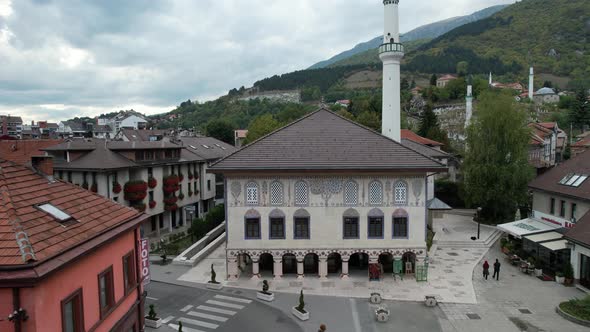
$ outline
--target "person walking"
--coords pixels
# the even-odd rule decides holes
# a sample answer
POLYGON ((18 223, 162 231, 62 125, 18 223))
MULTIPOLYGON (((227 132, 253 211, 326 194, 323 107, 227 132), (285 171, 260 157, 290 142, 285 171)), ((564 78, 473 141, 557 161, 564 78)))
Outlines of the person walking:
POLYGON ((483 265, 483 276, 487 281, 489 274, 489 268, 490 266, 487 260, 486 260, 483 265))
POLYGON ((492 278, 496 277, 496 280, 499 280, 499 276, 501 264, 498 260, 497 258, 493 266, 494 270, 494 272, 492 278))

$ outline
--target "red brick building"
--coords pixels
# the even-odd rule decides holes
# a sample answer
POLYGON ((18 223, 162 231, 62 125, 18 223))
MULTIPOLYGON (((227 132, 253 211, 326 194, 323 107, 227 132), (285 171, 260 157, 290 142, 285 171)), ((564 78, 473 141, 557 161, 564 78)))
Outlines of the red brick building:
POLYGON ((138 252, 140 237, 139 227, 145 216, 135 210, 118 204, 74 185, 53 179, 52 159, 48 157, 34 157, 31 168, 0 159, 0 332, 55 331, 139 331, 143 324, 143 291, 141 283, 138 252))

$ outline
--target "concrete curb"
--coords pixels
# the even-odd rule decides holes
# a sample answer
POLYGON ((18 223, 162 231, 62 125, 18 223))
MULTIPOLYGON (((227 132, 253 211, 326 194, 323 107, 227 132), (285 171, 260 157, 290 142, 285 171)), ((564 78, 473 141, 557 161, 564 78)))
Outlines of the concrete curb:
POLYGON ((559 305, 557 306, 556 307, 556 312, 565 319, 577 324, 588 327, 590 327, 590 321, 583 320, 573 316, 563 311, 560 307, 560 305, 559 305))

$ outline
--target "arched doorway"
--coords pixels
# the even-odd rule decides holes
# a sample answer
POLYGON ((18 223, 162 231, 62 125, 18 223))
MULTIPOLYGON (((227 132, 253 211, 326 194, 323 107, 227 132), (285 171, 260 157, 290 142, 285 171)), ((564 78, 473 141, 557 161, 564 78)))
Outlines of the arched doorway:
POLYGON ((274 265, 273 256, 269 253, 264 253, 260 256, 259 261, 259 272, 261 275, 261 277, 268 277, 272 278, 274 265))
POLYGON ((297 274, 297 260, 295 255, 290 253, 283 255, 282 260, 283 271, 283 275, 292 274, 297 274))
POLYGON ((390 253, 383 253, 379 256, 378 261, 382 267, 384 275, 389 275, 390 277, 393 273, 393 260, 394 262, 393 255, 390 253))
POLYGON ((319 258, 317 254, 313 253, 308 253, 304 258, 304 274, 317 274, 319 270, 318 268, 319 264, 319 258))
POLYGON ((252 261, 251 257, 247 254, 243 253, 238 255, 238 268, 240 271, 240 276, 248 278, 252 277, 252 261))
POLYGON ((403 273, 407 274, 411 274, 415 273, 416 256, 414 253, 410 252, 405 252, 402 257, 403 267, 403 273))
POLYGON ((349 275, 354 276, 366 278, 368 274, 369 255, 365 253, 355 253, 350 256, 349 263, 349 275))
POLYGON ((328 256, 327 260, 328 270, 328 274, 335 274, 340 275, 342 262, 341 255, 338 253, 332 253, 328 256))

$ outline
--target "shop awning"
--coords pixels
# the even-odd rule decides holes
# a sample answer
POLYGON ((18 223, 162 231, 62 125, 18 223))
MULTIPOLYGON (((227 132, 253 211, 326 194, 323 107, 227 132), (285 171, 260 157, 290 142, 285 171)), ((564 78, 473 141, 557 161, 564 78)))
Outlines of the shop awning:
POLYGON ((540 245, 552 251, 554 251, 568 249, 566 245, 567 244, 567 240, 563 239, 562 240, 558 240, 554 241, 540 243, 540 245))
POLYGON ((497 228, 504 232, 505 232, 519 238, 529 234, 541 233, 542 232, 555 230, 559 228, 558 226, 546 223, 534 218, 525 219, 509 223, 498 225, 497 228))
POLYGON ((562 239, 563 235, 559 233, 554 231, 549 231, 551 232, 547 232, 538 234, 526 235, 525 238, 536 243, 548 241, 562 239))

